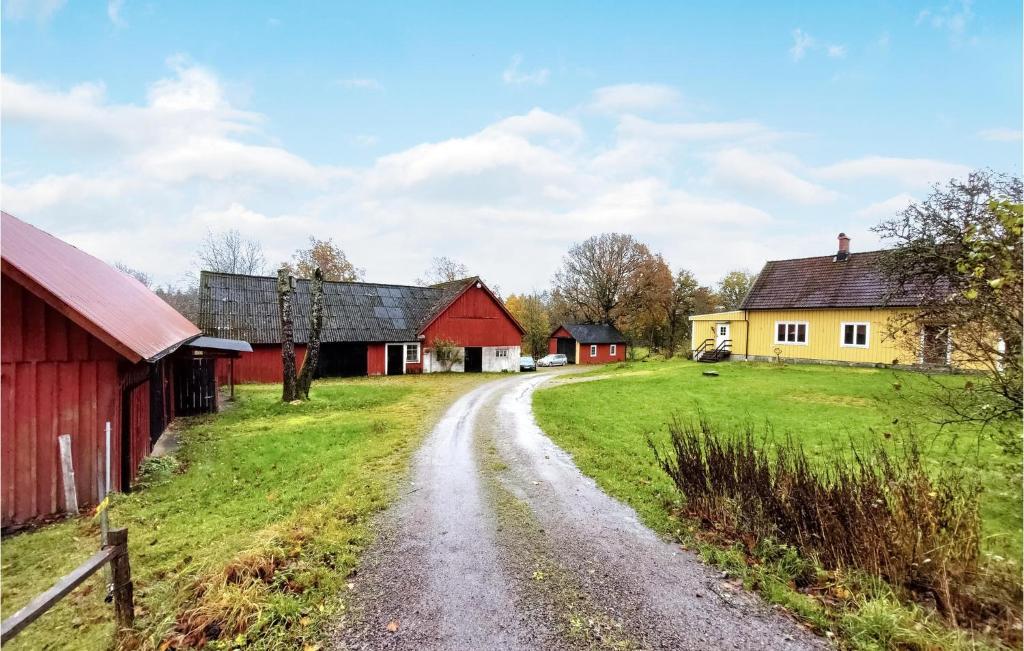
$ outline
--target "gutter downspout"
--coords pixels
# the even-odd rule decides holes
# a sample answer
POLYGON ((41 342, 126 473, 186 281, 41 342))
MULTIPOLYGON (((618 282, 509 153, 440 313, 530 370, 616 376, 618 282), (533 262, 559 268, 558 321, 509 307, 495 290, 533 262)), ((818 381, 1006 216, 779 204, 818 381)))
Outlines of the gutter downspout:
POLYGON ((743 309, 743 313, 745 325, 745 339, 744 354, 745 360, 749 361, 749 331, 750 333, 748 312, 743 309))

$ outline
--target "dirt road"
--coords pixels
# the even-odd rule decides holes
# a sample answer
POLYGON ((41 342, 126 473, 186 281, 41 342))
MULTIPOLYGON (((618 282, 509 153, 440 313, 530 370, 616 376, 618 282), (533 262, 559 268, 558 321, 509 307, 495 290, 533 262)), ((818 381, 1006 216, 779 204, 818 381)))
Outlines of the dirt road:
POLYGON ((353 584, 355 603, 338 627, 336 643, 340 649, 563 649, 590 648, 713 649, 821 649, 828 645, 754 597, 734 588, 691 553, 662 540, 640 523, 634 511, 606 495, 537 427, 530 408, 533 389, 561 373, 550 371, 492 381, 471 391, 452 405, 428 437, 416 459, 412 480, 400 501, 381 518, 382 535, 367 553, 353 584))

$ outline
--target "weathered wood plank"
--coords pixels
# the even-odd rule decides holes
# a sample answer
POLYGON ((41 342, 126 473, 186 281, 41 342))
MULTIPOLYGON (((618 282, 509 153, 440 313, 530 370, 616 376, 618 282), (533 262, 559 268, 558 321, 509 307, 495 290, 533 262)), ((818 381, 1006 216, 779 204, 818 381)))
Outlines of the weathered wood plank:
POLYGON ((97 552, 81 565, 71 572, 63 577, 51 588, 37 597, 3 621, 0 625, 0 643, 5 643, 28 625, 47 611, 58 601, 83 582, 121 552, 117 547, 108 546, 97 552))

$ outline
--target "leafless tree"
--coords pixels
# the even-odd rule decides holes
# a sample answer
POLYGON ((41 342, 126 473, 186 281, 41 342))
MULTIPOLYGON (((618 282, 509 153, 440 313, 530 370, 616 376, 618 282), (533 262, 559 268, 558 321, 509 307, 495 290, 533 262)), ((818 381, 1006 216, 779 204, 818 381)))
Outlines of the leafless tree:
POLYGON ((311 384, 318 363, 323 316, 324 295, 323 290, 323 274, 318 268, 314 270, 310 284, 311 304, 310 325, 306 351, 301 370, 296 374, 296 365, 294 343, 294 333, 293 304, 295 278, 289 273, 289 269, 283 266, 278 270, 277 288, 281 326, 283 374, 282 398, 283 402, 291 402, 297 399, 308 399, 311 384))
POLYGON ((415 281, 417 285, 428 286, 457 280, 468 277, 470 274, 468 267, 460 262, 448 257, 441 256, 432 258, 430 267, 425 271, 424 275, 415 281))
POLYGON ((261 244, 256 240, 244 238, 238 230, 232 229, 222 232, 216 233, 211 230, 208 231, 197 252, 197 259, 200 267, 205 270, 226 273, 254 275, 265 274, 267 265, 261 244))
POLYGON ((586 322, 614 324, 622 317, 626 307, 636 305, 637 298, 644 285, 643 274, 653 257, 647 246, 637 241, 630 234, 606 233, 591 238, 570 248, 554 278, 554 288, 555 302, 575 320, 586 322))
POLYGON ((115 261, 112 266, 119 271, 135 279, 148 288, 152 286, 152 277, 147 273, 141 270, 132 267, 120 261, 115 261))
POLYGON ((322 329, 324 296, 323 287, 324 275, 318 267, 313 270, 312 277, 310 281, 311 303, 310 328, 305 357, 297 381, 297 391, 304 399, 308 399, 310 388, 318 363, 321 341, 321 333, 322 329))

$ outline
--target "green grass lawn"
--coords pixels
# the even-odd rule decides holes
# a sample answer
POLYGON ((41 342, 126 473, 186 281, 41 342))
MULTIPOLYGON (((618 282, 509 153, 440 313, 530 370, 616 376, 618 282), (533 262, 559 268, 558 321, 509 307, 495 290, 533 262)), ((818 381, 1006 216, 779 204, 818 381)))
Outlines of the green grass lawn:
MULTIPOLYGON (((850 446, 887 445, 904 437, 909 427, 922 445, 927 463, 938 472, 947 467, 960 467, 982 486, 983 551, 1016 561, 1021 555, 1021 463, 1019 455, 1006 454, 991 438, 967 427, 938 427, 929 423, 918 399, 929 380, 920 374, 893 370, 812 365, 779 366, 737 362, 712 366, 681 360, 612 365, 536 392, 533 405, 539 424, 554 441, 572 455, 578 467, 612 495, 631 505, 651 528, 692 544, 693 523, 681 522, 672 514, 680 503, 679 492, 655 462, 646 440, 649 433, 660 444, 667 443, 671 419, 695 419, 700 413, 724 431, 739 431, 751 426, 763 437, 795 437, 814 458, 849 453, 850 446), (709 368, 721 373, 717 378, 701 375, 709 368)), ((939 648, 958 645, 964 639, 937 626, 920 627, 928 617, 915 607, 900 606, 885 594, 846 614, 842 624, 837 626, 826 608, 797 593, 766 569, 748 568, 741 554, 696 542, 706 559, 754 584, 773 602, 781 603, 822 628, 839 630, 855 648, 884 648, 905 634, 907 643, 939 648)), ((963 382, 963 377, 949 376, 940 381, 963 382)))
MULTIPOLYGON (((345 579, 371 538, 370 518, 396 498, 412 452, 450 399, 482 378, 460 374, 317 382, 310 402, 295 406, 280 403, 278 385, 239 386, 237 406, 223 414, 191 420, 183 429, 182 446, 175 458, 149 463, 149 484, 135 493, 117 496, 111 511, 112 526, 128 527, 137 610, 136 630, 130 644, 154 649, 172 632, 206 631, 207 637, 228 637, 229 643, 213 643, 211 648, 229 648, 233 644, 265 649, 318 644, 329 621, 344 607, 345 579), (248 628, 248 634, 222 633, 236 626, 248 628)), ((87 516, 2 540, 2 613, 6 617, 98 548, 98 526, 87 516)), ((14 649, 68 648, 85 649, 109 648, 113 640, 112 607, 102 602, 102 578, 97 575, 4 647, 14 649)))

